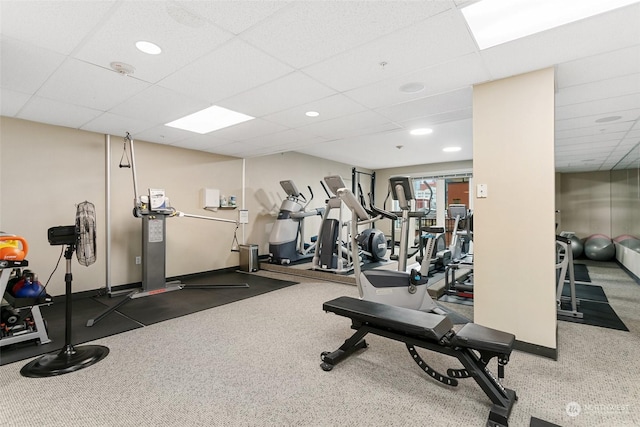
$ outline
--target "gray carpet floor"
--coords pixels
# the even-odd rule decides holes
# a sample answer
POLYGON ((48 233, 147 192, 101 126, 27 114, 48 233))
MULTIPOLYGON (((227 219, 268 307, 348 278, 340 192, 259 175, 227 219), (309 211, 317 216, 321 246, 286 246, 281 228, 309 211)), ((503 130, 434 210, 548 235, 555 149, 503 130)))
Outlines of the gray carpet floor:
MULTIPOLYGON (((86 369, 57 377, 36 379, 20 377, 19 370, 27 361, 0 366, 0 426, 355 426, 484 426, 491 402, 472 379, 461 380, 455 389, 430 380, 411 359, 403 344, 375 336, 368 337, 369 347, 327 372, 319 368, 321 351, 336 349, 351 333, 349 319, 322 312, 322 302, 344 295, 357 296, 357 289, 351 285, 304 279, 297 285, 92 342, 109 347, 110 353, 103 361, 86 369)), ((640 426, 640 309, 640 286, 614 264, 594 264, 588 266, 593 283, 603 286, 613 308, 631 331, 627 332, 567 322, 558 322, 559 357, 557 361, 515 351, 506 370, 504 385, 517 391, 519 397, 510 419, 511 426, 529 426, 531 416, 563 426, 640 426)), ((448 356, 423 351, 422 356, 438 371, 460 366, 448 356)), ((450 307, 471 318, 473 307, 451 304, 450 307)), ((278 273, 259 272, 277 278, 288 279, 278 273)))

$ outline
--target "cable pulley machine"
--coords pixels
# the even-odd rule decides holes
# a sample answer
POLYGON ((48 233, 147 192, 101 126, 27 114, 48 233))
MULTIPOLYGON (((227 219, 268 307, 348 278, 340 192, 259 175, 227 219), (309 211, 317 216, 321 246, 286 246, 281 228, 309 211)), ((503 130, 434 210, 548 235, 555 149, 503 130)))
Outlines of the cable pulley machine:
POLYGON ((124 140, 124 151, 119 166, 121 168, 130 168, 132 172, 134 195, 134 204, 133 213, 134 217, 142 219, 142 288, 129 293, 122 301, 104 311, 94 318, 88 320, 87 326, 91 327, 101 320, 106 316, 131 300, 148 296, 184 289, 213 289, 246 288, 250 286, 246 283, 235 284, 187 285, 177 281, 166 282, 166 217, 181 217, 231 223, 236 225, 231 251, 238 251, 237 231, 240 223, 236 220, 191 214, 179 211, 169 206, 163 190, 155 189, 150 189, 147 195, 139 195, 138 190, 135 162, 134 140, 127 131, 124 140), (129 149, 130 157, 127 153, 127 145, 129 149))

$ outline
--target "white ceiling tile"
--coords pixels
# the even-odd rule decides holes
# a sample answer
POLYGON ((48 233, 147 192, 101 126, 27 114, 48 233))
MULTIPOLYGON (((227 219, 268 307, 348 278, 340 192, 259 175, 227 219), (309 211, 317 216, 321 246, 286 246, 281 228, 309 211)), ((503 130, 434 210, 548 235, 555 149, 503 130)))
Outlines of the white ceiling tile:
POLYGON ((569 127, 566 129, 561 130, 557 129, 555 131, 555 137, 556 141, 563 140, 563 139, 590 136, 599 133, 605 133, 628 132, 631 125, 628 121, 618 123, 617 121, 599 125, 593 123, 593 126, 583 127, 569 127))
POLYGON ((556 120, 555 125, 555 130, 560 131, 578 128, 587 128, 606 129, 611 125, 617 125, 629 121, 628 125, 630 128, 640 115, 640 109, 636 109, 613 113, 616 115, 621 115, 620 119, 614 122, 602 123, 598 123, 595 121, 604 117, 600 115, 585 116, 574 118, 560 120, 556 120))
POLYGON ((69 59, 51 76, 38 92, 39 96, 105 111, 120 103, 149 86, 149 84, 85 62, 69 59))
POLYGON ((130 117, 150 122, 155 122, 166 123, 172 121, 210 106, 210 104, 199 99, 194 99, 184 95, 162 87, 154 85, 138 93, 111 109, 110 112, 118 115, 130 117), (170 109, 165 108, 168 105, 172 105, 170 109))
POLYGON ((181 24, 167 12, 179 6, 175 3, 162 1, 126 1, 120 3, 119 7, 104 25, 83 46, 74 56, 78 59, 108 68, 111 62, 123 62, 135 67, 135 77, 148 82, 154 83, 171 74, 183 66, 228 41, 233 35, 204 21, 202 25, 197 27, 181 24), (135 41, 151 41, 162 48, 162 53, 158 55, 151 55, 140 52, 135 46, 135 41))
POLYGON ((555 144, 555 149, 556 155, 571 154, 586 155, 590 157, 594 155, 605 155, 611 152, 616 147, 619 145, 619 139, 615 140, 607 140, 596 142, 583 142, 579 144, 573 144, 564 146, 559 144, 555 144))
POLYGON ((556 85, 561 89, 570 86, 578 85, 627 75, 637 73, 640 62, 640 44, 634 46, 579 59, 558 65, 556 72, 556 85))
POLYGON ((559 63, 595 55, 612 50, 611 46, 616 46, 620 49, 636 45, 640 39, 640 26, 637 22, 640 18, 640 3, 626 7, 529 36, 482 51, 482 56, 491 73, 493 79, 503 78, 555 65, 559 63))
POLYGON ((410 129, 424 127, 433 127, 434 125, 452 122, 459 122, 468 119, 472 119, 473 115, 471 107, 467 107, 456 110, 444 111, 440 113, 432 114, 401 121, 399 123, 404 129, 410 129))
POLYGON ((286 110, 277 113, 266 115, 262 118, 285 126, 293 128, 320 122, 326 120, 351 114, 365 110, 366 108, 341 94, 336 94, 321 99, 286 110), (309 111, 315 111, 321 114, 316 117, 309 117, 304 114, 309 111))
POLYGON ((39 89, 46 80, 65 60, 65 56, 43 48, 3 36, 0 39, 0 78, 0 85, 4 88, 10 88, 16 91, 32 94, 39 89))
POLYGON ((31 96, 31 95, 26 94, 7 89, 0 88, 0 115, 10 117, 14 117, 27 102, 31 96))
POLYGON ((202 135, 195 135, 190 138, 185 139, 178 142, 172 145, 183 148, 197 150, 214 152, 215 147, 223 146, 227 145, 231 143, 238 143, 236 142, 230 141, 216 136, 212 133, 208 134, 202 135))
POLYGON ((84 124, 101 115, 101 111, 57 101, 35 96, 34 95, 20 111, 17 117, 28 120, 38 122, 59 125, 72 128, 79 128, 84 124))
POLYGON ((362 112, 300 127, 300 130, 319 136, 326 138, 341 138, 356 135, 373 133, 371 129, 384 130, 391 130, 399 127, 395 124, 376 113, 369 111, 362 112))
POLYGON ((171 145, 183 140, 190 138, 194 135, 192 132, 187 131, 163 125, 159 125, 145 130, 132 135, 135 139, 140 139, 145 141, 154 142, 171 145))
POLYGON ((564 88, 558 91, 555 98, 557 106, 561 106, 623 96, 632 94, 636 95, 640 94, 640 72, 623 76, 564 88))
POLYGON ((241 35, 243 39, 297 68, 301 68, 313 64, 394 31, 418 22, 452 7, 451 2, 432 1, 312 1, 310 2, 293 2, 282 9, 270 19, 255 26, 241 35))
POLYGON ((325 141, 321 138, 317 137, 312 137, 302 132, 294 130, 288 130, 279 133, 234 143, 217 147, 211 150, 221 154, 243 157, 251 157, 257 155, 272 154, 297 148, 325 141))
POLYGON ((162 80, 158 85, 214 103, 222 99, 241 93, 247 90, 268 82, 292 72, 292 68, 238 39, 234 39, 218 49, 192 63, 170 76, 162 80))
MULTIPOLYGON (((193 12, 197 15, 232 33, 237 35, 250 28, 289 4, 291 2, 282 0, 272 1, 262 0, 260 1, 196 1, 182 2, 180 6, 193 12)), ((176 11, 172 13, 178 14, 181 11, 176 11)))
POLYGON ((335 89, 345 91, 383 80, 408 74, 413 71, 432 66, 475 52, 475 45, 460 14, 454 9, 429 18, 424 21, 338 55, 304 69, 304 72, 335 89))
POLYGON ((403 103, 435 94, 450 92, 456 90, 470 87, 475 83, 486 81, 488 76, 478 55, 472 54, 460 58, 399 77, 392 78, 360 88, 345 92, 347 96, 371 108, 376 108, 403 103), (425 89, 416 93, 407 93, 400 91, 400 86, 411 82, 418 82, 425 85, 425 89))
POLYGON ((640 105, 640 91, 638 93, 585 102, 566 105, 556 105, 555 112, 555 116, 556 120, 561 120, 578 117, 598 115, 605 117, 602 113, 606 113, 609 117, 614 115, 613 113, 609 114, 608 112, 624 111, 628 110, 637 109, 640 105))
POLYGON ((295 72, 235 96, 222 100, 218 105, 256 117, 259 117, 289 109, 296 106, 305 104, 336 94, 332 90, 300 72, 295 72))
POLYGON ((422 117, 434 115, 450 111, 470 108, 472 101, 472 90, 470 86, 462 89, 430 96, 376 109, 377 112, 393 120, 400 121, 407 121, 422 117))
POLYGON ((350 138, 343 140, 327 142, 303 148, 296 151, 306 154, 326 158, 343 163, 358 165, 358 155, 362 156, 364 152, 370 161, 371 169, 377 169, 431 163, 435 163, 468 160, 472 159, 471 119, 439 125, 434 128, 434 133, 425 137, 416 137, 411 135, 403 129, 394 131, 350 138), (441 148, 455 144, 463 149, 456 153, 444 153, 441 148))
POLYGON ((256 119, 243 122, 230 127, 224 128, 214 132, 215 136, 224 139, 232 141, 243 141, 243 140, 271 134, 285 130, 285 127, 265 120, 259 119, 256 119))
POLYGON ((82 41, 90 31, 109 15, 112 7, 119 2, 102 0, 96 1, 13 1, 3 0, 0 4, 0 14, 2 34, 54 51, 65 54, 71 53, 82 41))
POLYGON ((152 127, 152 123, 113 114, 107 112, 84 124, 80 129, 104 134, 117 135, 124 135, 128 132, 135 137, 136 134, 152 127))

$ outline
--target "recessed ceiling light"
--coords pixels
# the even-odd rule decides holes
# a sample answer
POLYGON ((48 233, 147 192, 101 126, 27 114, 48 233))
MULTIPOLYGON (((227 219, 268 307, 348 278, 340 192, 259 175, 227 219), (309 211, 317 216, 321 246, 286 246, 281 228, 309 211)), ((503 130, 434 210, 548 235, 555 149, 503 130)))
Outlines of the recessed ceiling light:
POLYGON ((137 41, 135 44, 136 48, 142 52, 145 53, 152 55, 156 55, 161 53, 162 49, 157 45, 153 43, 146 41, 137 41))
POLYGON ((309 111, 305 113, 306 116, 311 117, 318 117, 320 115, 319 112, 313 111, 309 111))
POLYGON ((597 123, 604 123, 613 121, 618 120, 623 117, 618 115, 616 116, 612 116, 601 118, 594 121, 597 123))
POLYGON ((399 89, 400 91, 406 93, 417 93, 425 89, 425 85, 419 82, 411 82, 413 83, 409 83, 402 85, 399 89))
POLYGON ((443 148, 443 151, 446 152, 456 152, 461 151, 461 147, 451 146, 452 147, 447 147, 443 148))
POLYGON ((528 0, 483 0, 465 7, 461 10, 480 49, 484 49, 557 27, 563 25, 593 16, 637 2, 637 0, 574 0, 552 1, 528 0))
POLYGON ((418 136, 431 134, 434 131, 430 128, 417 128, 410 131, 411 136, 412 135, 418 136))
POLYGON ((205 109, 168 123, 164 124, 167 126, 185 130, 201 134, 205 134, 217 130, 254 119, 253 117, 217 106, 213 106, 205 109))

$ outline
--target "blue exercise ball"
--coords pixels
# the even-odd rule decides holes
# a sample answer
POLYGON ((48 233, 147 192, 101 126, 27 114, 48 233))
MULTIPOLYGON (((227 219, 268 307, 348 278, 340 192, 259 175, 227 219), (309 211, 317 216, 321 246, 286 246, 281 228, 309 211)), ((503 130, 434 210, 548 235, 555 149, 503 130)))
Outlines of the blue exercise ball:
POLYGON ((595 234, 587 238, 584 243, 584 253, 588 259, 598 261, 610 261, 615 255, 615 246, 611 238, 602 234, 595 234))
POLYGON ((43 290, 43 287, 40 282, 36 281, 32 282, 28 281, 25 284, 15 291, 15 298, 38 298, 46 296, 43 290))

